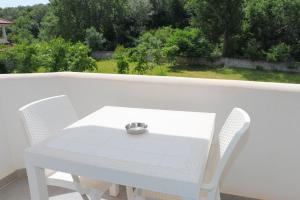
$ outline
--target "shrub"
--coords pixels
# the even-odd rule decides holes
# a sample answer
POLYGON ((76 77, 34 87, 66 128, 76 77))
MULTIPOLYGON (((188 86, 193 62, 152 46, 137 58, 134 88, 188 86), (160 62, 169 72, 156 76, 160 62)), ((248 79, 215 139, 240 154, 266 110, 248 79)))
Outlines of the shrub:
MULTIPOLYGON (((273 51, 280 51, 275 49, 278 44, 283 43, 290 45, 292 48, 289 50, 293 59, 300 60, 299 52, 300 51, 293 47, 299 43, 300 28, 300 0, 249 0, 245 1, 244 14, 244 33, 251 38, 255 38, 259 43, 262 50, 268 52, 267 61, 278 62, 278 54, 273 51)), ((287 49, 285 46, 284 48, 285 52, 287 49)))
POLYGON ((52 40, 47 43, 41 43, 41 50, 43 55, 41 63, 45 62, 49 63, 44 66, 49 69, 47 70, 51 72, 63 71, 67 71, 68 69, 68 61, 67 57, 70 46, 72 45, 61 38, 57 38, 52 40))
POLYGON ((38 72, 42 67, 43 71, 55 72, 60 71, 93 71, 96 66, 96 61, 89 56, 90 50, 87 46, 82 43, 77 43, 73 44, 68 42, 61 38, 57 38, 47 42, 34 42, 30 44, 26 43, 18 44, 13 47, 1 52, 0 63, 4 63, 8 64, 13 67, 6 70, 22 73, 38 72))
POLYGON ((117 63, 118 73, 122 74, 126 74, 129 73, 129 65, 127 56, 126 51, 126 49, 122 46, 118 46, 115 51, 113 56, 114 58, 115 60, 116 58, 117 63))
POLYGON ((165 44, 168 39, 170 36, 171 35, 174 33, 175 29, 174 29, 170 27, 163 27, 161 28, 160 28, 154 31, 151 31, 154 36, 162 43, 160 44, 165 44))
POLYGON ((201 57, 208 58, 210 57, 212 52, 213 52, 213 46, 205 37, 199 29, 193 28, 187 28, 183 29, 176 29, 170 36, 167 40, 165 46, 165 47, 171 51, 172 52, 167 52, 167 54, 172 56, 172 58, 175 54, 177 56, 192 57, 201 57))
POLYGON ((102 33, 97 32, 97 31, 94 27, 90 27, 92 28, 86 29, 86 33, 85 42, 92 50, 103 50, 104 48, 104 44, 106 41, 102 33))
POLYGON ((158 65, 164 62, 168 59, 169 61, 174 62, 178 56, 191 57, 202 57, 206 58, 217 57, 219 56, 219 49, 216 48, 207 40, 199 29, 192 28, 178 29, 173 29, 169 27, 165 27, 153 31, 149 31, 140 36, 135 47, 131 49, 130 59, 138 64, 135 69, 140 73, 143 73, 152 67, 152 62, 158 65))
POLYGON ((166 41, 168 29, 164 28, 159 31, 152 31, 146 32, 142 35, 141 35, 137 41, 137 43, 136 47, 130 49, 129 58, 130 56, 131 61, 136 62, 135 71, 136 71, 140 74, 144 74, 145 72, 153 67, 152 63, 158 64, 162 63, 165 57, 164 53, 162 50, 165 41, 166 41))
POLYGON ((149 63, 149 57, 147 45, 142 43, 143 44, 140 44, 134 48, 130 49, 130 57, 131 61, 136 62, 136 65, 134 69, 139 74, 143 74, 148 70, 152 68, 152 67, 149 63))
POLYGON ((36 44, 31 44, 23 43, 18 45, 17 45, 10 49, 5 52, 6 58, 6 62, 14 63, 13 64, 13 70, 20 73, 30 73, 34 72, 38 69, 39 59, 38 50, 36 44))
POLYGON ((222 51, 223 47, 223 44, 218 44, 220 45, 215 45, 215 46, 212 51, 210 55, 210 58, 208 58, 213 60, 221 57, 223 53, 222 51))
POLYGON ((290 46, 284 43, 281 43, 277 45, 271 47, 266 54, 266 60, 270 62, 285 62, 290 60, 290 56, 291 50, 290 46))
POLYGON ((11 73, 14 69, 16 65, 16 57, 14 53, 13 53, 11 48, 7 48, 0 51, 0 73, 11 73))
POLYGON ((155 33, 154 34, 150 32, 147 32, 141 36, 138 41, 137 51, 138 50, 142 50, 143 48, 147 48, 147 53, 145 54, 146 58, 146 60, 156 63, 156 64, 160 64, 164 56, 162 53, 161 49, 163 46, 163 40, 165 40, 165 36, 164 34, 161 38, 157 37, 155 33))
POLYGON ((7 73, 8 72, 6 66, 6 64, 4 60, 3 61, 1 57, 0 60, 0 74, 7 73))
POLYGON ((96 69, 96 62, 93 58, 89 57, 90 50, 87 46, 82 43, 79 42, 73 45, 70 45, 67 57, 68 61, 68 71, 75 71, 79 72, 84 71, 95 71, 96 69))
POLYGON ((256 60, 263 59, 264 57, 264 55, 262 51, 261 52, 261 48, 257 41, 254 39, 250 39, 248 42, 246 47, 243 51, 244 54, 246 58, 248 58, 252 60, 256 60))

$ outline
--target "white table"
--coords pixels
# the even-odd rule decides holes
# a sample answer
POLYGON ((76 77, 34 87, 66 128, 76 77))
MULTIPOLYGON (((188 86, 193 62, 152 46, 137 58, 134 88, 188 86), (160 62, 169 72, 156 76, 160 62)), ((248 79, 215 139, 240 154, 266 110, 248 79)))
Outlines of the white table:
POLYGON ((44 173, 44 168, 61 171, 118 184, 167 193, 180 196, 184 199, 197 199, 202 178, 208 155, 210 144, 213 136, 215 113, 188 112, 132 108, 106 106, 69 126, 60 133, 45 141, 26 150, 25 154, 26 164, 32 200, 41 200, 48 199, 48 195, 44 173), (131 122, 145 122, 148 126, 149 133, 141 135, 128 135, 125 130, 125 125, 131 122))

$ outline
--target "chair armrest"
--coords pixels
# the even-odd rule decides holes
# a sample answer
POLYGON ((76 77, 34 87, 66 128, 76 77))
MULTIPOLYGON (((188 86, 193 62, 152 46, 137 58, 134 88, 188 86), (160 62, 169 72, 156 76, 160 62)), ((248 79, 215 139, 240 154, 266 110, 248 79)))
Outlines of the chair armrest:
POLYGON ((214 185, 210 184, 202 184, 200 189, 207 192, 214 190, 216 187, 214 185))

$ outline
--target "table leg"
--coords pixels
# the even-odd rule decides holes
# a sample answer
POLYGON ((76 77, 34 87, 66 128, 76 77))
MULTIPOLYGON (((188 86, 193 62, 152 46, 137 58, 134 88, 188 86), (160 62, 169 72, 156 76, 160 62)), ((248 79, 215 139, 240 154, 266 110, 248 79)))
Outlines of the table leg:
POLYGON ((109 192, 110 196, 111 196, 115 197, 119 195, 119 185, 115 184, 114 184, 109 188, 109 192))
POLYGON ((47 187, 47 183, 45 175, 45 170, 42 168, 41 168, 34 166, 27 162, 26 164, 26 168, 28 179, 30 189, 31 199, 32 200, 47 200, 49 199, 47 187))

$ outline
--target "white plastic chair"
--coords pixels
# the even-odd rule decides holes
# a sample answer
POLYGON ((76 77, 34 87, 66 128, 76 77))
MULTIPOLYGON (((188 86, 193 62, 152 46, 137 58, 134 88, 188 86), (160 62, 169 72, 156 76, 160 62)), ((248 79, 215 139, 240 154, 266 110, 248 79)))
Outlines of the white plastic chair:
MULTIPOLYGON (((77 115, 69 99, 65 94, 60 96, 56 96, 36 101, 29 104, 19 109, 24 126, 26 130, 30 145, 36 144, 44 140, 50 136, 58 132, 67 126, 78 120, 77 115)), ((104 182, 96 181, 86 178, 73 175, 67 173, 54 171, 50 170, 46 170, 45 174, 47 177, 47 184, 49 185, 61 187, 73 190, 79 192, 84 200, 88 200, 87 194, 93 200, 100 200, 102 196, 109 188, 111 184, 104 182)))
MULTIPOLYGON (((249 127, 250 123, 250 118, 248 114, 243 110, 239 108, 234 108, 228 117, 219 134, 216 139, 215 143, 212 144, 209 155, 209 160, 206 169, 205 178, 202 185, 200 189, 201 196, 200 200, 220 200, 219 182, 223 171, 229 159, 237 144, 241 138, 245 133, 249 127)), ((131 199, 136 200, 148 199, 167 200, 179 200, 181 197, 160 193, 146 190, 127 188, 127 192, 131 199)))

